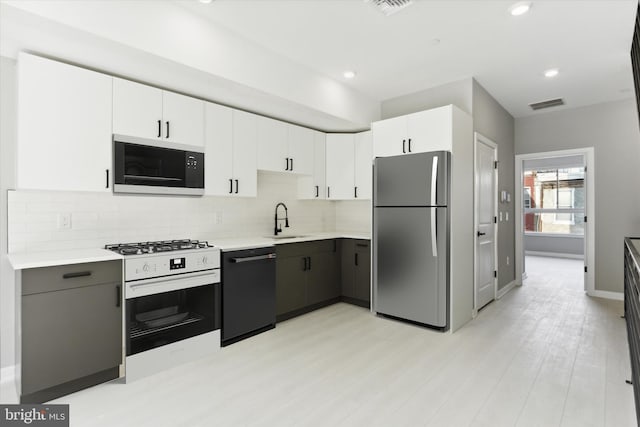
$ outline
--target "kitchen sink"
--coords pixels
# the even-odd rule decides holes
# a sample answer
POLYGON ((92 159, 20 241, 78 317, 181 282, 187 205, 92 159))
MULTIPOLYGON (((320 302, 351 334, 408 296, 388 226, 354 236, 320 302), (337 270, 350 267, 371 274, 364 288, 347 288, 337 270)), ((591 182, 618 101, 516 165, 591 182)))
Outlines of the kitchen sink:
POLYGON ((278 236, 267 236, 267 238, 269 238, 277 240, 281 240, 299 238, 303 238, 308 236, 305 235, 292 235, 294 236, 288 235, 284 236, 280 235, 278 236))

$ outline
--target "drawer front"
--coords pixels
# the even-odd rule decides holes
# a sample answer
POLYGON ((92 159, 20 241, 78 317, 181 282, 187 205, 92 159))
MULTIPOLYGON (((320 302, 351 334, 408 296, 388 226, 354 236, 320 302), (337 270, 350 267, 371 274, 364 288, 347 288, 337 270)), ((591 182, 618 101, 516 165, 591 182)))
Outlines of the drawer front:
POLYGON ((276 247, 277 256, 281 257, 308 256, 316 253, 329 252, 333 252, 336 248, 336 239, 329 239, 327 240, 322 240, 306 242, 296 243, 278 244, 276 247))
POLYGON ((109 261, 86 263, 49 267, 43 267, 23 270, 22 275, 22 295, 27 295, 82 287, 108 283, 120 283, 122 280, 122 261, 118 260, 109 261))

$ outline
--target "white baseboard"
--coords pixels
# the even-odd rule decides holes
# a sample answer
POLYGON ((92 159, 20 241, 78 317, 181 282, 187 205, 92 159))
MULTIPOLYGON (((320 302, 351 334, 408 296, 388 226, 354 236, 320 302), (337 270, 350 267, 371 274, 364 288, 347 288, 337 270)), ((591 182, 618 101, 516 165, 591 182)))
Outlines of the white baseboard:
POLYGON ((614 300, 623 301, 624 299, 624 294, 621 292, 602 291, 600 290, 595 290, 591 291, 586 292, 589 296, 602 298, 614 300))
POLYGON ((554 257, 559 258, 580 259, 584 259, 584 255, 580 254, 576 254, 560 253, 552 252, 532 251, 525 251, 525 255, 533 256, 554 257))
POLYGON ((4 384, 6 383, 13 382, 15 379, 15 365, 11 365, 0 369, 0 384, 4 384))
POLYGON ((514 280, 502 288, 497 291, 496 299, 500 299, 507 293, 517 285, 516 281, 514 280))

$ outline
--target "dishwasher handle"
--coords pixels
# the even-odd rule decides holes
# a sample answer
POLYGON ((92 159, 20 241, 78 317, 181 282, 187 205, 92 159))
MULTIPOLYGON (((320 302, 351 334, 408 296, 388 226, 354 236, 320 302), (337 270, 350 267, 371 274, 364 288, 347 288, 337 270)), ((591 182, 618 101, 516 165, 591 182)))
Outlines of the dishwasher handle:
POLYGON ((233 263, 237 263, 250 262, 271 259, 275 259, 277 254, 273 253, 268 253, 270 254, 258 255, 257 256, 239 257, 232 258, 229 260, 233 263))

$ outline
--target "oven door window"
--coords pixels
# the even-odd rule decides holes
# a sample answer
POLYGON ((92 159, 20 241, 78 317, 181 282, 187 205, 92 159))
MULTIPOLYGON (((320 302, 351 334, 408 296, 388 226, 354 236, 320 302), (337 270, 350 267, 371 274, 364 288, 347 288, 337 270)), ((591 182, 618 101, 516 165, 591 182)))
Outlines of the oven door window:
POLYGON ((140 297, 127 300, 127 317, 128 333, 126 354, 128 356, 215 330, 220 328, 220 284, 212 284, 202 286, 140 297))

